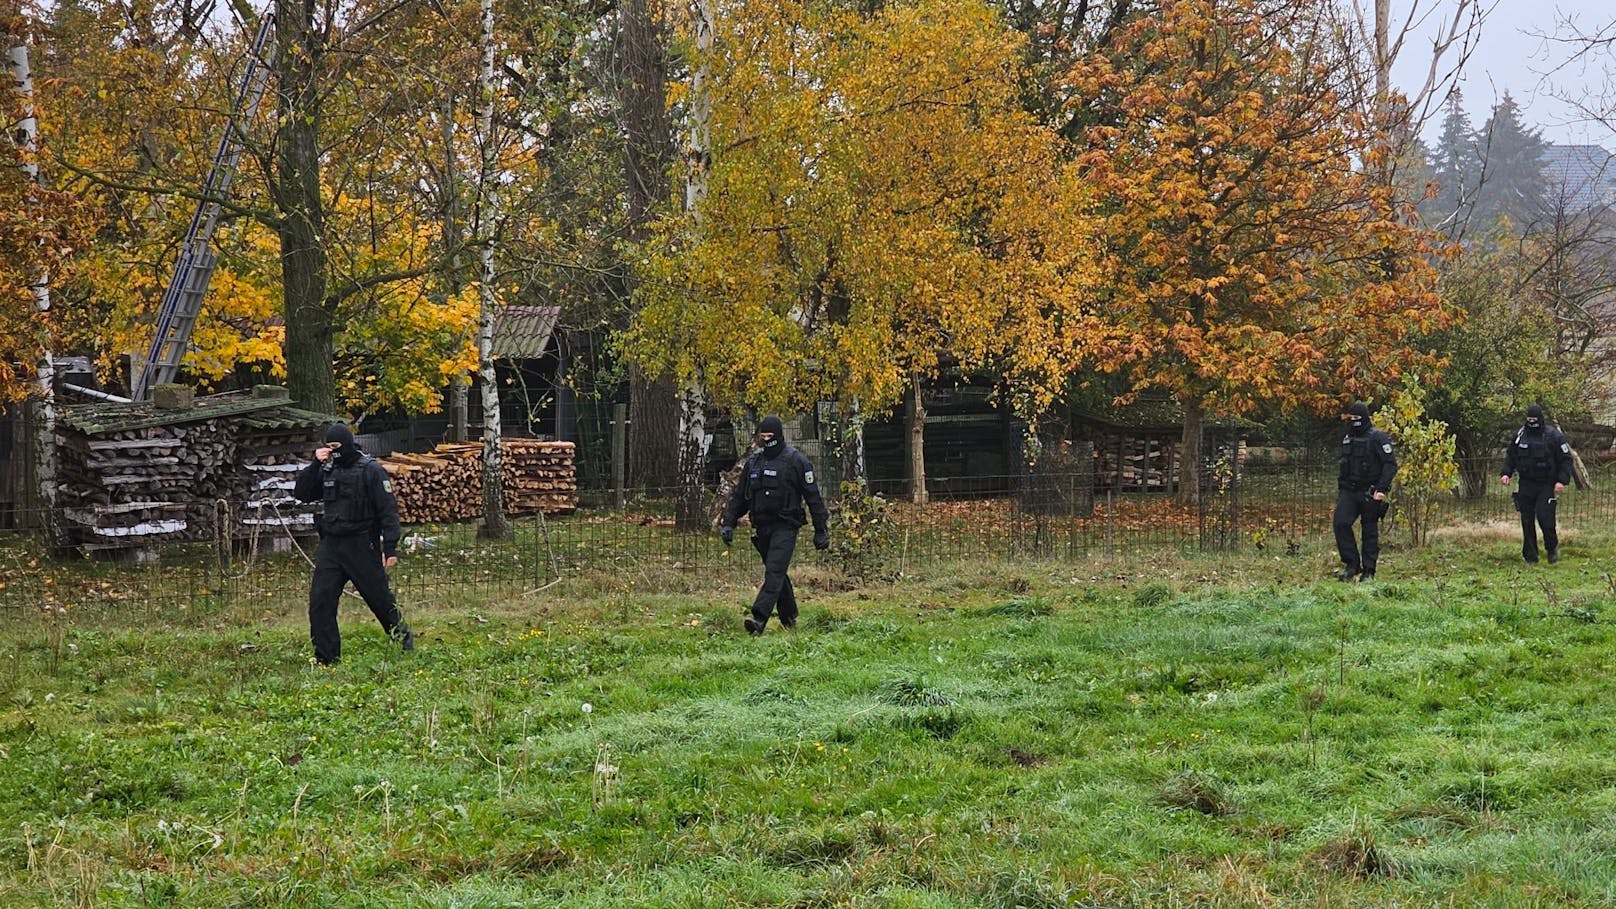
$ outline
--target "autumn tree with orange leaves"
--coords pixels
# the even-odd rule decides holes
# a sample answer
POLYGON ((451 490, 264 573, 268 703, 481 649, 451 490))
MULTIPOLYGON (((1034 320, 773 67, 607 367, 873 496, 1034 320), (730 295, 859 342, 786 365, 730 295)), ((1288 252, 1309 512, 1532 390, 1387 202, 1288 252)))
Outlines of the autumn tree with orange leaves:
POLYGON ((1368 135, 1337 91, 1325 37, 1315 26, 1319 4, 1265 0, 1165 0, 1158 10, 1133 22, 1069 73, 1072 95, 1091 117, 1078 160, 1104 205, 1102 303, 1113 323, 1111 342, 1094 348, 1101 370, 1125 374, 1133 392, 1164 390, 1183 408, 1181 496, 1194 499, 1203 420, 1266 409, 1323 411, 1391 385, 1414 358, 1404 341, 1445 321, 1444 308, 1433 292, 1424 239, 1397 218, 1388 191, 1358 169, 1368 135))

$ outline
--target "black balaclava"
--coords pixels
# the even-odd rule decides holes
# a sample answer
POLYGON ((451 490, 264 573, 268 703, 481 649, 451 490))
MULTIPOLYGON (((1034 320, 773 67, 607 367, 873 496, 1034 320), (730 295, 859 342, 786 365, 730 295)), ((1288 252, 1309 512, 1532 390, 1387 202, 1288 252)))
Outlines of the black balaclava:
POLYGON ((785 441, 782 421, 778 416, 768 415, 760 423, 758 429, 759 433, 772 433, 774 438, 764 443, 763 447, 766 454, 771 457, 778 455, 785 445, 785 441))
POLYGON ((349 466, 358 460, 360 453, 355 443, 352 431, 346 424, 336 423, 327 430, 324 439, 327 443, 335 442, 342 443, 336 454, 336 462, 341 466, 349 466))
POLYGON ((1349 433, 1353 435, 1361 435, 1367 432, 1370 424, 1368 406, 1362 401, 1353 403, 1345 412, 1352 417, 1349 421, 1349 433))
POLYGON ((1525 427, 1528 431, 1537 432, 1541 432, 1544 425, 1543 421, 1544 413, 1542 407, 1537 404, 1532 404, 1527 409, 1526 414, 1525 427))

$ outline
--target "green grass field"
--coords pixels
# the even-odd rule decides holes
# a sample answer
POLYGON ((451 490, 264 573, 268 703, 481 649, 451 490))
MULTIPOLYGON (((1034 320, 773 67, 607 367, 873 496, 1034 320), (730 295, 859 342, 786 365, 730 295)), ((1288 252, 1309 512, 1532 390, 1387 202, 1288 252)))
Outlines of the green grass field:
POLYGON ((357 599, 344 600, 345 663, 333 669, 310 668, 304 616, 282 606, 172 615, 21 611, 0 628, 0 906, 781 906, 786 907, 1611 906, 1616 897, 1616 601, 1608 566, 1616 536, 1587 532, 1568 540, 1561 565, 1525 568, 1509 527, 1442 532, 1428 551, 1388 553, 1374 586, 1323 581, 1334 560, 1317 545, 1295 558, 1254 553, 1049 564, 955 564, 862 590, 809 563, 800 574, 802 629, 751 640, 738 627, 749 588, 683 573, 579 576, 523 599, 406 605, 422 641, 415 655, 395 653, 357 599))

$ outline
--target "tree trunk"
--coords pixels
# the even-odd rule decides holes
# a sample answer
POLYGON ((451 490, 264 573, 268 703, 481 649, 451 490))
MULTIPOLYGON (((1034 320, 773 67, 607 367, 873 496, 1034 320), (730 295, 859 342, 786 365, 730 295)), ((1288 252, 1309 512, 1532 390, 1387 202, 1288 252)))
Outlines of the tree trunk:
MULTIPOLYGON (((455 94, 452 86, 446 90, 442 120, 442 138, 444 150, 444 183, 440 190, 443 244, 446 250, 455 250, 461 245, 463 234, 460 188, 454 148, 455 130, 455 94)), ((469 376, 461 372, 451 378, 446 407, 449 423, 450 441, 465 442, 469 437, 469 376)), ((460 254, 456 252, 448 260, 440 277, 439 284, 446 300, 458 296, 463 287, 462 263, 460 254)))
POLYGON ((1478 500, 1484 496, 1491 480, 1498 475, 1498 463, 1491 457, 1486 444, 1481 443, 1465 434, 1455 434, 1455 453, 1460 472, 1462 497, 1472 500, 1478 500))
MULTIPOLYGON (((692 231, 701 232, 701 206, 707 194, 711 148, 711 127, 712 109, 708 58, 712 51, 715 27, 715 5, 713 0, 692 0, 690 12, 696 62, 691 76, 689 128, 686 138, 685 211, 691 214, 692 231)), ((686 379, 679 401, 679 444, 678 461, 681 492, 676 511, 676 527, 689 530, 705 529, 702 502, 706 446, 705 415, 706 396, 697 378, 686 379)))
POLYGON ((630 374, 629 484, 645 491, 672 489, 680 483, 680 402, 674 381, 666 376, 652 383, 637 367, 630 374))
MULTIPOLYGON (((490 539, 507 539, 514 535, 513 528, 505 513, 500 444, 502 431, 498 384, 492 350, 494 319, 497 303, 494 294, 494 267, 492 246, 486 246, 482 251, 481 301, 478 338, 483 426, 482 479, 483 503, 483 522, 479 530, 479 537, 490 539)), ((485 9, 491 8, 492 0, 482 0, 485 9)))
POLYGON ((1200 483, 1201 448, 1204 412, 1198 403, 1184 401, 1182 405, 1183 419, 1178 480, 1180 485, 1176 496, 1180 502, 1187 504, 1199 503, 1201 494, 1200 483))
MULTIPOLYGON (((40 353, 36 368, 37 397, 32 439, 34 451, 34 484, 41 510, 41 519, 49 548, 54 551, 66 544, 60 534, 60 524, 56 519, 57 487, 53 344, 49 326, 51 309, 50 276, 46 269, 40 268, 30 284, 34 310, 38 317, 38 349, 40 353)), ((23 108, 11 138, 18 143, 25 155, 22 167, 28 181, 37 185, 39 178, 37 163, 38 125, 34 112, 32 80, 27 46, 20 43, 9 48, 8 73, 23 108)))
POLYGON ((497 305, 495 257, 500 217, 498 159, 493 128, 495 44, 493 0, 481 0, 481 64, 479 80, 478 138, 481 155, 478 184, 478 230, 480 268, 479 367, 483 412, 483 522, 478 536, 491 539, 507 539, 515 534, 505 514, 500 442, 502 429, 498 385, 492 346, 497 305))
MULTIPOLYGON (((674 139, 667 106, 667 28, 660 15, 662 4, 653 0, 623 0, 617 41, 617 89, 624 136, 625 197, 628 236, 635 244, 645 241, 658 206, 666 204, 669 188, 667 173, 674 156, 674 139)), ((653 382, 635 367, 630 375, 629 483, 643 490, 669 490, 680 482, 680 394, 675 380, 665 377, 653 382)), ((631 295, 637 280, 631 271, 628 290, 631 295)))
POLYGON ((690 125, 685 153, 686 165, 685 208, 686 212, 699 212, 700 205, 707 193, 711 148, 711 128, 712 106, 709 83, 708 58, 712 51, 715 28, 714 0, 692 0, 692 22, 693 40, 697 61, 691 77, 690 98, 690 125))
MULTIPOLYGON (((623 120, 626 180, 625 198, 630 236, 637 241, 643 239, 657 207, 666 201, 668 194, 667 172, 674 155, 672 127, 668 114, 666 87, 667 80, 666 27, 658 14, 662 4, 653 0, 623 0, 619 38, 619 102, 623 120)), ((670 388, 669 401, 677 397, 670 388)))
POLYGON ((700 386, 693 382, 686 385, 680 399, 678 468, 681 494, 676 509, 676 528, 684 530, 706 530, 704 500, 704 479, 707 444, 705 417, 705 396, 700 386))
POLYGON ((866 485, 863 428, 863 418, 858 401, 854 400, 838 407, 839 466, 841 482, 853 482, 863 489, 866 485))
POLYGON ((1392 57, 1389 42, 1390 18, 1390 0, 1374 0, 1373 46, 1372 50, 1375 82, 1375 107, 1377 118, 1376 126, 1384 131, 1390 128, 1391 79, 1392 57))
POLYGON ((1592 489, 1592 478, 1583 460, 1574 448, 1570 452, 1573 470, 1573 483, 1578 490, 1587 490, 1592 489))
POLYGON ((912 504, 923 505, 928 502, 924 446, 926 410, 924 405, 919 373, 912 373, 906 409, 909 426, 909 454, 908 463, 912 504))
POLYGON ((279 229, 282 259, 287 384, 292 399, 305 409, 327 414, 337 412, 334 370, 334 331, 326 299, 327 271, 319 156, 320 98, 316 83, 316 66, 323 53, 322 40, 314 31, 314 0, 276 0, 278 100, 277 173, 272 191, 282 219, 279 229))
POLYGON ((466 375, 462 374, 453 377, 450 381, 446 410, 448 411, 450 440, 456 442, 466 442, 469 437, 469 381, 466 375))

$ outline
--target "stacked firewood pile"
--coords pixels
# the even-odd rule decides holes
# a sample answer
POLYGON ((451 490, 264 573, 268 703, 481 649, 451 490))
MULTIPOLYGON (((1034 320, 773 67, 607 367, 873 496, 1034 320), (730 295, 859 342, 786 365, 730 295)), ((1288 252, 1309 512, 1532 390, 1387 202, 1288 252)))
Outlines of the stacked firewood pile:
MULTIPOLYGON (((439 445, 429 454, 396 454, 379 460, 393 480, 393 490, 403 523, 435 523, 477 518, 483 513, 481 443, 452 443, 439 445)), ((573 443, 527 439, 502 439, 501 444, 502 483, 505 495, 505 510, 510 514, 527 514, 541 511, 547 514, 568 513, 576 509, 578 502, 573 443)))
MULTIPOLYGON (((84 549, 134 548, 165 540, 208 541, 242 540, 272 531, 312 532, 320 503, 299 503, 290 495, 298 473, 307 463, 332 418, 295 408, 280 389, 258 389, 251 395, 222 395, 166 406, 150 404, 87 404, 61 408, 57 420, 59 509, 66 531, 84 549)), ((418 523, 472 519, 482 515, 480 443, 442 445, 429 454, 391 456, 380 460, 393 479, 403 522, 418 523)), ((573 443, 524 439, 502 440, 502 472, 506 509, 512 514, 572 512, 578 503, 573 443)))
POLYGON ((75 405, 61 408, 58 415, 58 503, 63 526, 73 541, 88 550, 138 547, 165 540, 216 540, 245 537, 270 526, 312 530, 312 509, 290 502, 290 483, 330 418, 294 408, 283 394, 272 397, 233 395, 197 399, 177 407, 158 407, 148 403, 75 405))
POLYGON ((404 523, 450 522, 477 516, 480 512, 480 465, 475 458, 442 453, 441 447, 430 454, 397 454, 378 459, 391 478, 400 519, 404 523))
POLYGON ((297 475, 309 461, 310 454, 323 437, 318 423, 301 423, 254 414, 239 420, 240 435, 238 461, 245 482, 241 495, 233 501, 241 503, 235 519, 239 528, 263 532, 285 528, 297 532, 313 532, 319 504, 298 502, 291 494, 297 475))
POLYGON ((547 514, 570 513, 578 507, 578 495, 573 443, 524 439, 502 440, 502 473, 507 510, 519 514, 541 511, 547 514))
POLYGON ((59 433, 58 495, 63 517, 77 540, 89 544, 106 543, 114 546, 148 540, 196 538, 211 528, 212 502, 230 493, 227 467, 234 461, 235 443, 215 419, 195 423, 138 427, 99 433, 77 431, 72 426, 59 433))
POLYGON ((1177 446, 1173 440, 1140 436, 1102 436, 1094 442, 1096 475, 1101 486, 1120 490, 1137 489, 1172 489, 1177 485, 1179 460, 1177 446))

